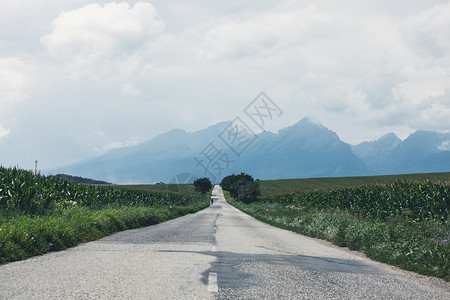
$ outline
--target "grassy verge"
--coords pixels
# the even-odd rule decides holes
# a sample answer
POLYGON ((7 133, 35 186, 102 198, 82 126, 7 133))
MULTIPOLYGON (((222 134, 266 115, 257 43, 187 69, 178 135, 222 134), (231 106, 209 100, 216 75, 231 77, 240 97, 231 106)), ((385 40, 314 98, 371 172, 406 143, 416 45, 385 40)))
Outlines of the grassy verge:
POLYGON ((45 215, 32 216, 28 215, 19 215, 14 217, 0 218, 0 264, 13 261, 21 260, 48 252, 62 250, 80 243, 95 240, 119 231, 153 225, 190 213, 196 212, 208 206, 208 200, 202 202, 195 205, 152 208, 147 206, 115 206, 99 208, 79 207, 63 210, 45 215))
POLYGON ((0 166, 0 264, 23 259, 51 251, 61 250, 81 243, 94 240, 118 231, 151 225, 201 210, 209 205, 209 197, 196 192, 189 192, 192 187, 180 185, 178 192, 171 192, 166 189, 155 191, 150 188, 140 187, 103 186, 71 183, 62 178, 35 175, 31 172, 14 168, 4 168, 0 166))
POLYGON ((351 214, 347 211, 326 209, 302 208, 278 203, 260 202, 245 204, 230 199, 229 195, 226 195, 228 202, 248 214, 266 223, 305 235, 330 241, 339 246, 362 252, 372 259, 400 267, 404 269, 417 272, 421 274, 443 278, 447 281, 450 281, 449 268, 450 246, 449 242, 450 234, 447 227, 438 221, 430 221, 416 222, 402 218, 392 218, 384 222, 377 220, 359 217, 351 214))

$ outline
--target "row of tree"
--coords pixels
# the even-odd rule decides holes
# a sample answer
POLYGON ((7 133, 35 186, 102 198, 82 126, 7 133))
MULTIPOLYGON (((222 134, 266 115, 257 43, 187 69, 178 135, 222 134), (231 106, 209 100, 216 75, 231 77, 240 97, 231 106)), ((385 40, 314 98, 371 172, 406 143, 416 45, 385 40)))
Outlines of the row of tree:
MULTIPOLYGON (((231 196, 236 200, 246 203, 250 203, 256 201, 258 196, 260 195, 259 185, 258 181, 255 181, 252 176, 245 173, 237 174, 233 174, 225 177, 220 184, 223 189, 229 191, 231 196)), ((208 178, 204 177, 205 178, 200 178, 194 181, 194 186, 196 190, 204 194, 209 191, 212 187, 212 183, 208 178)))
POLYGON ((97 180, 96 180, 88 178, 78 177, 80 176, 74 176, 66 174, 56 174, 58 175, 54 175, 54 177, 62 178, 70 182, 76 183, 89 184, 95 184, 110 185, 113 184, 105 181, 97 180))

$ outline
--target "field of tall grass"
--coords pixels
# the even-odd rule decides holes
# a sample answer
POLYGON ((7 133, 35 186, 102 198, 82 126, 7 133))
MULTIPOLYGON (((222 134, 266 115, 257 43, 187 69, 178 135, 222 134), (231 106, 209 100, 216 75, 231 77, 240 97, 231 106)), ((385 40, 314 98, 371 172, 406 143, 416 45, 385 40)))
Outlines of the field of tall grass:
MULTIPOLYGON (((370 258, 423 274, 439 277, 450 280, 449 268, 450 248, 450 227, 448 221, 450 214, 450 182, 428 181, 410 181, 400 179, 390 183, 379 183, 353 187, 324 188, 325 182, 320 189, 280 194, 263 193, 257 202, 248 205, 230 200, 233 205, 245 212, 267 223, 313 237, 328 240, 339 246, 363 252, 370 258)), ((282 179, 276 185, 282 186, 282 179)), ((287 181, 287 185, 291 186, 292 182, 287 181)))
POLYGON ((442 172, 440 173, 430 173, 408 174, 391 175, 369 176, 339 177, 317 178, 288 179, 276 180, 266 180, 260 181, 260 190, 263 195, 273 195, 297 192, 313 191, 334 189, 348 187, 355 187, 363 185, 386 184, 394 183, 396 180, 418 181, 446 182, 450 181, 450 172, 442 172))
POLYGON ((31 172, 13 168, 6 168, 0 167, 0 263, 8 262, 23 259, 50 251, 61 250, 79 243, 94 240, 121 230, 141 227, 159 223, 190 213, 198 211, 210 205, 208 196, 197 193, 154 192, 117 186, 100 186, 71 183, 61 178, 35 175, 31 172))

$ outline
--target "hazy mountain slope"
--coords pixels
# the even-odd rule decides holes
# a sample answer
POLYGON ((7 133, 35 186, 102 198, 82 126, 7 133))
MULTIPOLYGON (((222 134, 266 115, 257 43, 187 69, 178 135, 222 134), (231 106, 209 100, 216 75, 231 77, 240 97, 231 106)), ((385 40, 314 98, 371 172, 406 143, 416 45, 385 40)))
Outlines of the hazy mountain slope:
MULTIPOLYGON (((105 180, 116 183, 150 183, 162 181, 169 182, 172 177, 180 173, 188 172, 193 173, 194 157, 230 123, 228 122, 223 122, 202 130, 191 133, 180 129, 176 129, 160 135, 149 141, 133 146, 112 150, 101 156, 67 166, 50 170, 53 173, 62 172, 76 175, 105 180)), ((196 172, 199 176, 201 172, 196 172)))
POLYGON ((310 119, 306 118, 291 126, 279 131, 277 135, 269 134, 261 135, 250 152, 245 154, 241 164, 249 170, 251 165, 253 173, 256 177, 266 179, 291 178, 332 176, 365 175, 370 172, 363 162, 354 155, 349 145, 341 141, 335 133, 321 125, 313 122, 310 119))
MULTIPOLYGON (((450 141, 450 134, 449 134, 419 130, 409 136, 389 153, 386 158, 385 163, 384 172, 388 173, 408 172, 406 173, 420 172, 426 170, 426 172, 432 172, 436 170, 436 168, 427 167, 426 163, 427 159, 430 163, 435 160, 434 164, 436 164, 436 159, 440 157, 439 153, 443 152, 440 148, 446 141, 450 141)), ((446 162, 445 158, 441 163, 445 166, 446 162)), ((443 158, 446 156, 443 153, 443 158)))
POLYGON ((449 148, 450 142, 450 134, 419 130, 410 135, 403 141, 399 140, 395 135, 391 134, 385 136, 374 142, 365 142, 352 147, 354 153, 378 174, 420 173, 421 172, 444 172, 450 170, 449 148))
POLYGON ((383 170, 386 156, 402 142, 394 133, 388 133, 377 140, 368 142, 365 142, 351 147, 356 156, 366 163, 367 166, 376 172, 383 170))
POLYGON ((450 151, 439 151, 439 152, 431 154, 420 160, 415 163, 412 168, 408 169, 406 173, 414 173, 437 172, 448 172, 450 169, 450 151))
MULTIPOLYGON (((224 176, 238 172, 246 172, 260 179, 324 177, 425 172, 450 171, 450 134, 422 131, 418 131, 402 141, 392 133, 384 136, 377 141, 367 142, 354 146, 342 142, 334 132, 306 118, 293 125, 283 129, 277 133, 261 132, 249 147, 238 153, 232 151, 225 143, 226 129, 230 122, 223 122, 195 132, 187 132, 177 128, 138 145, 113 150, 101 156, 49 171, 53 174, 62 173, 108 181, 115 183, 140 183, 169 182, 175 176, 181 173, 190 173, 197 177, 210 176, 195 160, 207 152, 208 145, 214 145, 223 154, 229 155, 229 163, 226 168, 216 172, 214 180, 218 183, 224 176)), ((210 165, 210 172, 215 168, 210 165)), ((207 159, 206 154, 203 159, 207 159)))

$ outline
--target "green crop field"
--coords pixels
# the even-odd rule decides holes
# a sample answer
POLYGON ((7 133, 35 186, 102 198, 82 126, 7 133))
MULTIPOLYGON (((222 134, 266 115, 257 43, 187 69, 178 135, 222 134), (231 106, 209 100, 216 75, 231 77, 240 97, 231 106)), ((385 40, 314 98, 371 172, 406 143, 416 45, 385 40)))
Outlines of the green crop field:
POLYGON ((312 190, 328 190, 332 188, 337 188, 363 185, 391 183, 399 179, 402 179, 410 181, 423 181, 427 180, 435 182, 450 182, 450 172, 446 172, 444 173, 407 174, 401 175, 367 176, 355 177, 340 177, 322 178, 300 179, 267 180, 260 181, 260 187, 262 195, 273 195, 286 193, 297 192, 312 190))
POLYGON ((117 187, 126 189, 144 191, 148 192, 169 193, 186 195, 187 194, 195 194, 196 192, 193 184, 136 184, 134 185, 121 185, 117 186, 117 187))
POLYGON ((339 246, 363 252, 370 258, 409 270, 450 280, 449 266, 450 252, 450 173, 434 173, 390 176, 302 179, 260 181, 261 195, 256 202, 246 204, 229 199, 230 203, 245 212, 267 223, 313 237, 328 240, 339 246))
POLYGON ((367 218, 372 218, 385 221, 393 217, 403 216, 417 221, 430 220, 438 220, 447 221, 450 213, 450 187, 447 183, 434 183, 430 181, 419 181, 409 182, 405 180, 399 180, 392 183, 365 185, 353 187, 347 187, 335 188, 327 190, 322 189, 314 191, 309 191, 289 193, 276 195, 269 195, 261 197, 260 201, 276 203, 298 207, 313 207, 319 209, 331 209, 346 210, 354 214, 367 218))
POLYGON ((161 186, 104 186, 72 183, 58 177, 37 176, 28 171, 0 167, 0 264, 11 261, 19 260, 50 251, 61 250, 75 245, 81 242, 91 241, 121 230, 141 227, 155 224, 203 209, 209 205, 209 197, 194 191, 192 186, 169 186, 169 188, 161 186))

